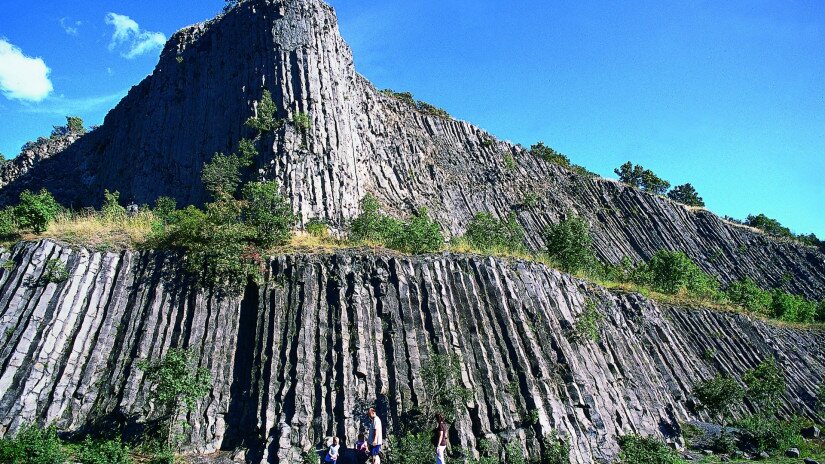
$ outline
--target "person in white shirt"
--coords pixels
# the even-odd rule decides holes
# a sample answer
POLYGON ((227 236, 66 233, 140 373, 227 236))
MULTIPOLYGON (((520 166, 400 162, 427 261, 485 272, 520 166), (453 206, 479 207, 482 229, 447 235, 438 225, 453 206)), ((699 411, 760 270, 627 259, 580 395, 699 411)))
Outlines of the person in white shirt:
POLYGON ((380 459, 379 455, 383 441, 383 430, 382 423, 379 417, 378 417, 374 408, 369 408, 368 415, 371 420, 368 438, 368 443, 370 447, 370 453, 373 464, 380 464, 380 459))
POLYGON ((339 456, 339 450, 340 446, 338 437, 333 437, 332 442, 330 446, 327 454, 325 458, 325 462, 330 463, 336 463, 339 456))

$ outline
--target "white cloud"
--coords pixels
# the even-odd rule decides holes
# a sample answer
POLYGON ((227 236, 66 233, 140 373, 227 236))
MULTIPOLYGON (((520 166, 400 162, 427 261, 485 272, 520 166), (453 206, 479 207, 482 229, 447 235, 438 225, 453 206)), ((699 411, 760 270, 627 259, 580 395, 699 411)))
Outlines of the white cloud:
POLYGON ((64 17, 59 20, 60 24, 63 29, 68 35, 77 36, 79 32, 78 28, 82 23, 82 21, 76 21, 72 22, 68 20, 68 19, 64 17))
POLYGON ((127 16, 109 12, 106 16, 105 23, 114 26, 114 32, 109 47, 110 51, 119 48, 126 50, 121 52, 121 56, 128 59, 132 59, 136 57, 162 48, 166 41, 164 33, 141 30, 137 22, 127 16))
POLYGON ((4 39, 0 39, 0 90, 6 98, 11 99, 40 102, 52 92, 53 86, 49 78, 50 70, 41 58, 32 58, 24 55, 21 49, 15 46, 4 39))

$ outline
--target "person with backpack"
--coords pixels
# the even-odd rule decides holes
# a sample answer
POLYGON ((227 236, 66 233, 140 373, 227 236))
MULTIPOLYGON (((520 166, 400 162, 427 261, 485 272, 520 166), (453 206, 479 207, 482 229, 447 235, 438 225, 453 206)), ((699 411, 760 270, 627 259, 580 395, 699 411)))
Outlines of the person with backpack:
POLYGON ((436 460, 436 464, 445 464, 446 460, 446 450, 448 442, 447 433, 447 426, 443 414, 437 413, 435 417, 437 421, 437 428, 434 430, 433 443, 435 447, 436 460))

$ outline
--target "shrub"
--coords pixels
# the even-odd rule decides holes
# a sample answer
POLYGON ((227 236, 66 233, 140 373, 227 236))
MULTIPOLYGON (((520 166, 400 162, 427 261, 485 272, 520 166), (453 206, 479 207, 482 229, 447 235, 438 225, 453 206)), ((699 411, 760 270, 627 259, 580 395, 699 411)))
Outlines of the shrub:
POLYGON ((77 448, 74 459, 81 464, 131 464, 132 460, 129 454, 129 448, 118 439, 95 441, 87 437, 77 448))
POLYGON ((704 207, 705 204, 702 198, 690 183, 686 183, 675 187, 666 195, 673 200, 689 206, 704 207))
POLYGON ((818 304, 817 309, 816 321, 825 323, 825 300, 823 300, 818 304))
POLYGON ((629 161, 613 171, 618 175, 620 181, 632 186, 654 194, 664 194, 670 186, 670 183, 660 178, 651 171, 640 165, 634 165, 629 161))
POLYGON ((379 91, 385 95, 400 100, 400 101, 417 109, 423 113, 444 118, 450 118, 449 113, 442 109, 425 102, 418 100, 416 100, 410 92, 396 92, 391 89, 386 89, 379 91))
POLYGON ((563 439, 558 436, 554 429, 550 434, 544 437, 543 441, 541 463, 544 464, 570 464, 570 445, 568 441, 563 439))
POLYGON ((568 272, 573 273, 589 269, 593 267, 596 261, 592 248, 592 241, 587 223, 582 219, 568 212, 567 217, 559 223, 548 226, 544 232, 547 251, 551 258, 557 261, 562 269, 568 272))
POLYGON ((244 222, 252 228, 255 243, 263 248, 267 248, 287 242, 291 235, 292 228, 297 220, 290 203, 280 195, 278 183, 270 180, 261 182, 253 182, 246 185, 243 190, 243 196, 246 203, 243 212, 244 222))
POLYGON ((784 237, 790 237, 792 234, 789 228, 785 227, 778 221, 768 217, 764 214, 759 214, 757 215, 748 215, 746 219, 745 224, 752 227, 760 229, 770 235, 784 237))
POLYGON ((679 464, 682 462, 678 455, 664 443, 652 437, 643 437, 636 435, 619 436, 619 444, 621 449, 619 457, 619 462, 623 464, 679 464))
POLYGON ((725 424, 733 409, 741 405, 745 392, 739 383, 734 379, 725 375, 717 375, 716 377, 696 384, 693 388, 693 394, 699 402, 699 406, 707 410, 712 417, 718 418, 725 424))
POLYGON ((414 217, 407 221, 398 220, 380 213, 377 199, 371 195, 367 195, 361 202, 362 213, 350 223, 350 239, 355 242, 368 242, 381 244, 389 248, 412 254, 438 251, 443 247, 444 239, 438 224, 430 219, 426 208, 422 208, 414 217))
POLYGON ((727 290, 726 293, 731 302, 742 306, 749 311, 767 315, 771 315, 773 299, 771 293, 760 288, 752 279, 747 278, 732 283, 727 290))
POLYGON ((747 387, 747 399, 756 406, 759 411, 766 415, 770 415, 774 414, 779 405, 780 400, 785 391, 786 386, 784 375, 772 357, 764 360, 755 368, 747 371, 743 377, 743 381, 747 387))
POLYGON ((205 189, 216 199, 226 196, 230 197, 234 195, 240 183, 240 175, 241 165, 239 159, 234 155, 225 155, 221 153, 216 153, 210 161, 204 164, 201 177, 205 189))
POLYGON ((596 304, 592 301, 587 301, 585 310, 577 316, 574 328, 574 336, 576 340, 581 341, 589 340, 596 342, 600 342, 600 325, 605 316, 596 309, 596 304))
POLYGON ((59 283, 69 279, 69 273, 64 263, 59 258, 55 258, 47 261, 42 278, 45 282, 52 283, 59 283))
POLYGON ((530 151, 531 155, 538 157, 548 162, 562 166, 566 168, 571 168, 571 163, 568 157, 547 146, 541 140, 539 142, 531 146, 530 151))
POLYGON ((396 440, 394 437, 390 437, 390 442, 387 448, 388 452, 388 462, 395 464, 420 464, 434 460, 434 450, 431 441, 430 433, 426 432, 414 434, 405 434, 401 438, 396 440))
POLYGON ((817 399, 818 407, 821 411, 825 411, 825 383, 821 384, 817 393, 817 399))
POLYGON ((6 437, 0 440, 0 462, 15 464, 64 464, 67 457, 54 427, 42 428, 31 424, 22 426, 13 437, 6 437))
POLYGON ((150 390, 150 400, 165 411, 168 424, 166 435, 167 446, 171 447, 174 433, 175 422, 181 410, 190 411, 194 409, 198 401, 210 391, 212 386, 211 376, 208 370, 195 366, 194 352, 188 350, 176 348, 171 348, 162 359, 154 362, 142 361, 137 366, 145 371, 147 380, 153 386, 150 390))
POLYGON ((804 442, 800 432, 804 425, 800 420, 782 421, 760 415, 753 415, 736 422, 736 426, 746 432, 746 438, 749 443, 757 452, 777 450, 784 451, 793 447, 801 447, 804 442))
POLYGON ((646 265, 640 267, 637 278, 651 286, 655 290, 668 294, 675 294, 683 292, 699 297, 718 298, 719 282, 712 276, 705 273, 682 252, 675 251, 659 250, 646 265))
POLYGON ((277 111, 277 107, 272 99, 272 96, 269 90, 264 89, 262 93, 262 97, 260 102, 257 107, 256 116, 250 117, 245 124, 261 133, 269 132, 277 129, 282 125, 281 121, 276 118, 277 111))
POLYGON ((814 322, 817 315, 817 303, 807 300, 803 297, 785 292, 779 289, 774 289, 771 293, 771 316, 777 319, 789 322, 808 323, 814 322))
POLYGON ((298 129, 298 131, 305 135, 310 130, 311 126, 311 122, 309 114, 305 112, 296 112, 293 117, 293 122, 294 126, 298 129))
POLYGON ((461 365, 458 355, 434 354, 422 365, 421 376, 426 394, 426 399, 424 405, 426 417, 431 417, 436 413, 442 413, 448 422, 454 422, 459 407, 471 398, 471 392, 461 385, 461 365))
POLYGON ((488 213, 477 213, 468 225, 464 238, 472 247, 484 252, 488 252, 492 250, 503 250, 511 252, 523 251, 525 235, 524 230, 518 222, 514 214, 510 214, 506 220, 498 220, 488 213))
POLYGON ((361 200, 361 214, 351 221, 349 229, 350 239, 356 242, 374 242, 381 243, 393 232, 389 229, 395 224, 392 220, 379 212, 380 205, 377 199, 372 194, 368 194, 361 200))
POLYGON ((173 212, 177 209, 177 202, 174 198, 163 196, 158 198, 155 202, 155 206, 153 212, 158 219, 165 223, 168 221, 173 212))
POLYGON ((83 134, 86 132, 82 118, 75 116, 66 116, 67 123, 66 127, 70 133, 83 134))
POLYGON ((522 449, 519 443, 512 441, 505 446, 505 457, 504 464, 526 464, 526 460, 522 449))
POLYGON ((515 160, 512 155, 513 154, 507 153, 506 153, 503 158, 505 169, 509 171, 513 171, 515 170, 517 166, 515 160))
POLYGON ((522 196, 521 202, 522 206, 529 208, 533 208, 539 205, 538 204, 540 199, 538 194, 534 192, 527 192, 522 196))
POLYGON ((39 193, 35 194, 27 190, 21 193, 18 205, 14 207, 14 215, 19 226, 24 229, 30 229, 39 234, 44 233, 49 224, 53 221, 60 209, 60 206, 54 198, 46 189, 42 189, 39 193))
POLYGON ((12 239, 18 235, 18 229, 13 208, 7 207, 0 210, 0 240, 12 239))
POLYGON ((104 192, 104 202, 101 211, 103 219, 110 222, 118 222, 124 220, 127 216, 126 208, 119 204, 120 193, 118 191, 110 192, 107 188, 104 192))
POLYGON ((311 236, 319 238, 323 238, 329 235, 329 226, 323 219, 313 218, 308 221, 306 225, 306 230, 311 236))

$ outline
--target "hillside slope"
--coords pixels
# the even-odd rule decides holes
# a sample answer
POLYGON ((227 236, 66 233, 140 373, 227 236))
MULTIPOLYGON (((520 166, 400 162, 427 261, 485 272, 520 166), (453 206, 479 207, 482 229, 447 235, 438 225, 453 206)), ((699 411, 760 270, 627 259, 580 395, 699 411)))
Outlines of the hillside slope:
POLYGON ((222 297, 188 286, 174 256, 136 252, 96 253, 44 241, 20 244, 1 256, 14 264, 0 267, 0 332, 4 336, 0 358, 0 432, 12 431, 27 421, 54 422, 63 430, 122 425, 134 432, 152 415, 143 374, 136 366, 139 359, 158 359, 171 345, 194 348, 199 364, 211 372, 215 386, 190 417, 192 450, 205 453, 218 449, 248 448, 248 462, 295 462, 300 454, 334 433, 353 444, 367 404, 377 404, 391 435, 397 435, 400 415, 426 399, 419 370, 436 353, 458 355, 462 363, 462 382, 473 394, 460 410, 452 433, 454 445, 475 449, 482 436, 494 442, 517 441, 532 456, 538 456, 541 438, 555 429, 572 443, 573 463, 606 462, 618 453, 617 436, 633 432, 674 439, 679 421, 697 417, 686 405, 691 385, 720 371, 738 377, 767 357, 776 356, 789 382, 783 412, 817 417, 812 408, 816 389, 825 379, 825 335, 820 332, 779 328, 741 316, 687 308, 661 307, 634 294, 611 293, 540 265, 450 254, 416 257, 348 251, 331 254, 278 256, 269 262, 267 282, 259 288, 251 285, 239 297, 222 297), (599 325, 600 341, 575 341, 570 334, 577 318, 589 306, 605 316, 599 325), (46 283, 42 278, 46 263, 53 258, 66 263, 71 276, 63 283, 46 283), (526 411, 537 411, 534 423, 526 411))
POLYGON ((254 176, 278 179, 303 222, 320 217, 339 227, 359 212, 359 201, 368 193, 374 193, 391 213, 408 214, 425 205, 449 235, 460 234, 476 212, 489 212, 502 217, 514 211, 527 231, 530 247, 541 249, 543 227, 571 211, 589 219, 600 259, 615 263, 625 256, 638 260, 647 259, 660 249, 682 250, 707 271, 718 275, 724 284, 748 275, 765 288, 778 287, 816 299, 825 297, 825 255, 813 248, 777 241, 745 227, 728 224, 707 211, 696 211, 608 180, 588 178, 544 162, 470 124, 425 113, 400 100, 381 93, 355 71, 351 51, 339 34, 333 9, 319 0, 249 0, 217 19, 178 31, 168 42, 153 73, 140 83, 108 114, 103 125, 57 155, 36 164, 0 190, 0 203, 14 202, 22 189, 46 187, 64 204, 78 207, 101 204, 103 188, 120 191, 122 200, 151 204, 160 195, 176 197, 181 205, 202 203, 206 197, 199 180, 201 168, 216 152, 231 152, 241 138, 254 138, 257 133, 243 124, 254 112, 264 89, 270 90, 285 122, 301 111, 310 114, 311 126, 305 136, 290 123, 257 141, 260 152, 254 176), (508 155, 516 160, 516 169, 508 169, 504 158, 508 155), (524 206, 526 196, 539 198, 534 206, 524 206))

